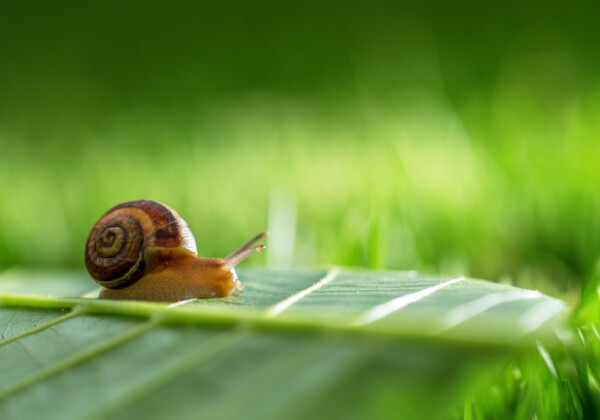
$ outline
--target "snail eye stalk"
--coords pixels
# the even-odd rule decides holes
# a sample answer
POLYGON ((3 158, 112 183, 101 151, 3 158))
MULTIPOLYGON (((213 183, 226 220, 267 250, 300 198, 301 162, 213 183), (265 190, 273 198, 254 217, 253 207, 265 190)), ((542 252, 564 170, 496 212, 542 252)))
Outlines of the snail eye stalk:
POLYGON ((264 251, 265 247, 264 245, 259 245, 255 247, 251 248, 254 243, 260 239, 267 237, 268 233, 264 231, 253 237, 241 246, 226 257, 224 259, 228 267, 234 267, 242 261, 251 255, 255 253, 264 251))

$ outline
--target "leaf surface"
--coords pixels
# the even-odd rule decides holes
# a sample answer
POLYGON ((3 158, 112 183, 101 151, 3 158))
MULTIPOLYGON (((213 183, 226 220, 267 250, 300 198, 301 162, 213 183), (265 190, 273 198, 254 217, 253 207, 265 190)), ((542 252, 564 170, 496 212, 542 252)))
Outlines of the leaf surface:
POLYGON ((330 270, 281 271, 248 270, 238 273, 245 289, 228 298, 194 300, 173 305, 152 303, 106 301, 84 296, 94 296, 98 287, 82 273, 6 272, 0 278, 0 418, 25 418, 43 415, 47 418, 129 418, 143 416, 150 418, 290 418, 343 416, 360 419, 378 412, 379 417, 396 417, 400 411, 408 415, 442 416, 463 397, 463 392, 497 371, 506 358, 538 341, 551 341, 563 336, 565 304, 540 293, 472 279, 419 276, 415 273, 359 271, 334 268, 330 270))

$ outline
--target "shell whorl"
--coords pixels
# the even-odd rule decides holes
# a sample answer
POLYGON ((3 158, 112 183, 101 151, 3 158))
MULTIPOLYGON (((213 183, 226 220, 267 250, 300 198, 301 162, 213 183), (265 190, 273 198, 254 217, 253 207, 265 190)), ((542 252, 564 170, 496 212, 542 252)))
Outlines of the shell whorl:
POLYGON ((187 224, 175 211, 164 205, 153 201, 142 200, 120 204, 107 211, 94 226, 87 240, 85 256, 85 265, 91 276, 101 285, 107 288, 116 289, 125 287, 142 277, 146 268, 146 248, 172 248, 183 247, 197 255, 195 240, 187 224))

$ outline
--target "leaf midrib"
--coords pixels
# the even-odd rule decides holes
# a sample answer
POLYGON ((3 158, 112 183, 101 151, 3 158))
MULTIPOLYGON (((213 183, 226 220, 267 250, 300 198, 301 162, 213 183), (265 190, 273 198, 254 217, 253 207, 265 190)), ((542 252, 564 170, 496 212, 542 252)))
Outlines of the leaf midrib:
MULTIPOLYGON (((268 309, 251 309, 239 307, 220 308, 212 306, 208 308, 179 306, 170 308, 166 305, 161 303, 130 301, 113 301, 88 298, 69 298, 5 293, 0 295, 0 307, 20 307, 42 309, 70 309, 91 315, 117 315, 145 319, 152 319, 163 325, 190 325, 220 328, 229 328, 239 325, 263 331, 318 333, 333 333, 352 336, 369 336, 387 339, 442 343, 446 345, 473 346, 484 348, 501 348, 532 347, 536 343, 525 335, 521 341, 509 342, 504 340, 492 341, 481 341, 470 337, 446 335, 430 335, 409 330, 399 330, 383 327, 374 327, 370 325, 356 325, 352 323, 342 323, 336 319, 320 318, 281 314, 276 317, 270 316, 268 309)), ((37 331, 40 327, 22 333, 19 335, 28 335, 37 331)), ((57 324, 50 321, 51 325, 57 324)))

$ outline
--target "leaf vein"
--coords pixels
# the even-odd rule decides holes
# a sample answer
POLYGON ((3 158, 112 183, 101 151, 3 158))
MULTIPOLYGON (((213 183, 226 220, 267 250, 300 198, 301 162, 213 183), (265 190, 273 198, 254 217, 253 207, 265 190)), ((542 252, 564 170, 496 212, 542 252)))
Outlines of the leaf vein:
POLYGON ((320 288, 331 281, 337 276, 339 272, 339 268, 334 267, 321 279, 317 282, 311 286, 295 294, 272 306, 267 312, 267 317, 271 318, 275 317, 280 314, 287 309, 292 305, 302 298, 314 291, 320 288))
POLYGON ((420 291, 408 294, 398 297, 379 305, 373 307, 357 318, 353 323, 354 326, 360 326, 374 322, 388 316, 393 313, 398 311, 410 304, 414 303, 434 293, 435 292, 452 284, 465 280, 464 276, 456 279, 451 280, 420 290, 420 291))
POLYGON ((42 331, 63 322, 67 321, 83 314, 86 312, 83 308, 74 308, 73 310, 66 314, 58 317, 52 320, 20 333, 0 341, 0 346, 2 346, 25 337, 42 331))
POLYGON ((132 339, 133 338, 146 332, 158 325, 158 321, 153 319, 128 330, 123 333, 111 338, 83 351, 47 367, 31 375, 0 390, 0 401, 10 396, 36 384, 50 377, 68 369, 112 348, 132 339))
POLYGON ((124 392, 116 399, 105 403, 95 411, 93 411, 84 416, 85 420, 104 419, 126 408, 140 399, 152 393, 166 385, 178 377, 188 372, 197 366, 217 355, 224 350, 237 344, 250 335, 248 331, 233 330, 232 332, 223 333, 203 344, 200 348, 196 348, 184 355, 172 361, 167 367, 160 370, 154 377, 147 380, 142 384, 130 389, 128 392, 124 392))

